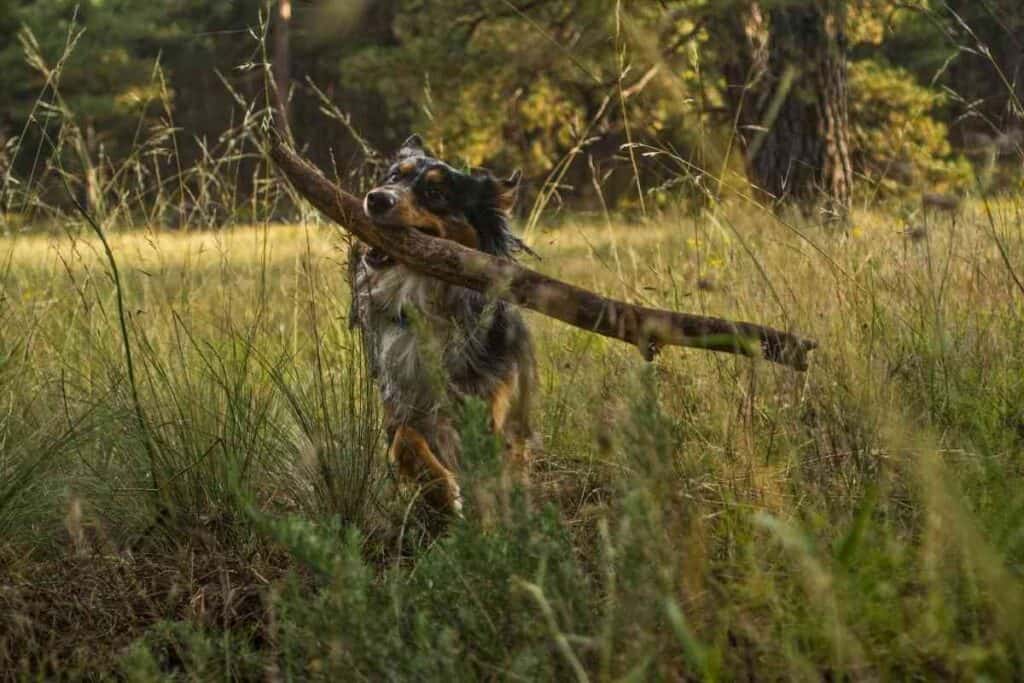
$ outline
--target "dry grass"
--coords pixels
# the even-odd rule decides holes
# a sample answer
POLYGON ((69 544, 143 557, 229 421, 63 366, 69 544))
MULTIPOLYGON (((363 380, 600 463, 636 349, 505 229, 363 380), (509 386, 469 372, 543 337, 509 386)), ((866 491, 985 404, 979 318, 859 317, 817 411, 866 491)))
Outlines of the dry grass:
POLYGON ((375 404, 345 320, 347 296, 340 236, 329 228, 266 225, 211 233, 129 233, 110 236, 123 279, 146 434, 132 415, 110 281, 97 242, 89 237, 29 235, 4 238, 0 448, 0 524, 9 538, 0 569, 0 654, 6 672, 112 671, 144 680, 176 671, 187 676, 449 676, 557 678, 582 671, 594 678, 779 678, 1007 675, 1021 671, 1022 450, 1024 446, 1024 301, 1005 265, 1024 263, 1019 203, 1005 202, 988 214, 976 204, 956 216, 928 217, 921 236, 893 213, 858 212, 846 236, 801 219, 791 225, 756 210, 720 207, 696 216, 666 215, 643 224, 573 222, 531 235, 543 270, 584 286, 648 304, 792 327, 822 342, 806 375, 729 356, 671 350, 649 367, 633 349, 532 316, 543 371, 538 421, 546 442, 528 491, 505 491, 485 455, 474 454, 477 510, 436 543, 382 468, 375 404))

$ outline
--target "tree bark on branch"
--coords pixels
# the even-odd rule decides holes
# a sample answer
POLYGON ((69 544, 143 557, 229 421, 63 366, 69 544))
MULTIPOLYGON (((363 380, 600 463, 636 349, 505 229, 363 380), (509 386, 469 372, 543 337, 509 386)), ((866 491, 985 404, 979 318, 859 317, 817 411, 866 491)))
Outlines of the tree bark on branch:
POLYGON ((649 360, 664 346, 673 345, 764 358, 802 371, 807 368, 809 351, 817 347, 817 343, 790 333, 755 324, 649 308, 610 299, 536 272, 511 260, 502 259, 405 227, 376 225, 365 215, 361 201, 329 180, 313 165, 301 157, 279 136, 272 133, 270 156, 299 194, 329 218, 369 245, 380 249, 396 260, 420 272, 449 283, 483 292, 585 330, 632 344, 649 360))

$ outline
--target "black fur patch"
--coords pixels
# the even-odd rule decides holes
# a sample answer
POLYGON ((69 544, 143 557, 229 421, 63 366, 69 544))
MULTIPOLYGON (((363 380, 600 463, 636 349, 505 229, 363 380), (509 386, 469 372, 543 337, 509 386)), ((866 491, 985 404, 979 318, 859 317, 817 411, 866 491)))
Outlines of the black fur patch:
POLYGON ((519 173, 514 174, 507 180, 497 179, 490 171, 476 170, 470 173, 461 172, 433 156, 424 146, 421 138, 414 134, 402 144, 394 164, 388 170, 384 179, 385 185, 408 185, 422 208, 438 216, 459 215, 471 225, 477 234, 480 250, 493 255, 510 258, 522 251, 532 253, 520 239, 514 235, 509 224, 508 210, 511 206, 519 180, 519 173))

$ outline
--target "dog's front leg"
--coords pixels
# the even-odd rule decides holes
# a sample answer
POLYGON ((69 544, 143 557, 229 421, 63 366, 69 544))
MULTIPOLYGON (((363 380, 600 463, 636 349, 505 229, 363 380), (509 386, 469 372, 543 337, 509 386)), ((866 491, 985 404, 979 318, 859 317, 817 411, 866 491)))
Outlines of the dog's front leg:
POLYGON ((403 425, 395 431, 390 450, 390 459, 398 465, 400 474, 418 482, 423 486, 425 498, 431 506, 440 511, 461 515, 463 504, 460 488, 453 472, 443 465, 431 449, 423 435, 415 428, 403 425))

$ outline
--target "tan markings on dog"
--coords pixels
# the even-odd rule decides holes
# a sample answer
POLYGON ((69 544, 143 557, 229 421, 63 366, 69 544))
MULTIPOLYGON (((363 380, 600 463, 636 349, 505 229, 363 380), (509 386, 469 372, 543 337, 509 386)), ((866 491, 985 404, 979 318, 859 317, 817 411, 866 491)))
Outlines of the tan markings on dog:
POLYGON ((456 222, 450 220, 446 225, 446 231, 445 238, 474 249, 479 249, 479 244, 477 234, 474 228, 467 223, 460 221, 456 222))
POLYGON ((507 474, 521 484, 526 484, 529 480, 529 474, 531 455, 529 444, 521 438, 515 438, 506 444, 504 456, 507 464, 507 474))
POLYGON ((442 169, 437 168, 433 168, 426 172, 424 176, 426 180, 430 182, 435 183, 439 182, 443 180, 445 175, 442 169))
POLYGON ((453 217, 443 218, 421 207, 409 190, 399 192, 398 202, 393 211, 395 221, 402 225, 418 229, 426 234, 454 241, 471 248, 478 249, 479 245, 476 232, 471 225, 464 221, 453 217))
POLYGON ((518 381, 518 375, 514 373, 511 377, 507 378, 498 385, 491 397, 490 404, 491 417, 494 431, 500 434, 504 429, 510 410, 512 403, 512 399, 516 392, 518 381))
POLYGON ((417 165, 416 161, 412 160, 408 160, 399 164, 398 170, 401 175, 406 175, 412 173, 415 169, 417 165))
POLYGON ((505 211, 510 211, 517 201, 519 178, 516 174, 508 180, 499 183, 501 189, 497 197, 497 203, 500 208, 505 211))
POLYGON ((421 433, 412 427, 400 426, 396 432, 389 453, 391 459, 398 464, 400 471, 403 475, 420 482, 424 487, 424 496, 429 504, 439 510, 457 512, 461 511, 461 496, 458 484, 452 472, 440 462, 421 433))

